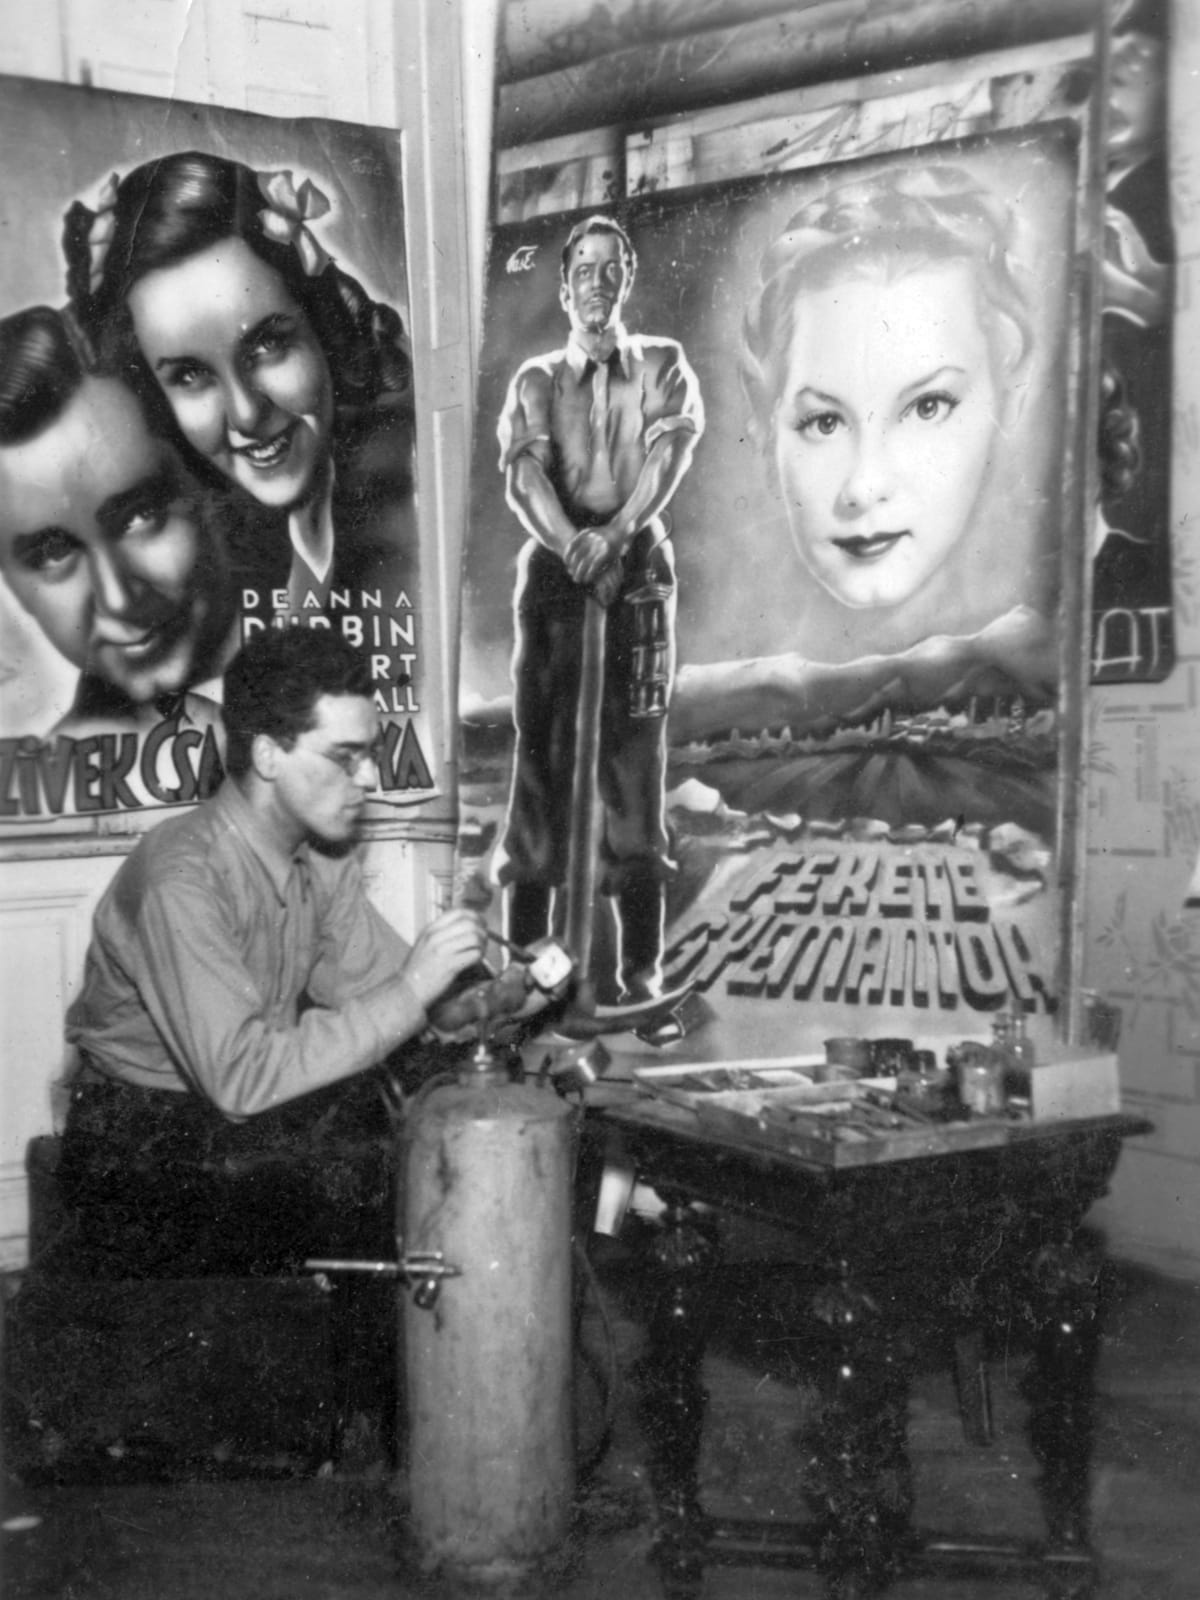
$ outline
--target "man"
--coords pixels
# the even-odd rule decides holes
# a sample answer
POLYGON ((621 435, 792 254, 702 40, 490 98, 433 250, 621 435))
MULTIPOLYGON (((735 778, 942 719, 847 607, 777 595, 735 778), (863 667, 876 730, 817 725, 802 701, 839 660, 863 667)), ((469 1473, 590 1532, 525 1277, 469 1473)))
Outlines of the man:
POLYGON ((0 320, 0 571, 13 594, 55 647, 81 674, 69 720, 59 731, 75 731, 82 722, 155 720, 185 710, 215 718, 215 701, 184 693, 216 677, 236 642, 236 598, 216 496, 188 474, 170 443, 152 431, 139 400, 124 382, 99 370, 85 341, 65 314, 40 305, 0 320))
POLYGON ((377 730, 368 660, 331 631, 267 629, 237 655, 225 674, 226 781, 211 801, 150 831, 121 867, 98 907, 81 991, 67 1014, 67 1035, 82 1061, 66 1124, 60 1178, 80 1233, 82 1270, 104 1276, 272 1273, 294 1268, 308 1254, 393 1254, 395 1222, 389 1197, 390 1135, 385 1081, 370 1069, 426 1028, 428 1010, 457 975, 480 960, 485 936, 477 916, 457 909, 433 919, 410 948, 368 902, 352 845, 376 776, 373 753, 377 730))
POLYGON ((575 225, 562 252, 560 302, 571 324, 567 346, 525 362, 511 382, 497 431, 508 502, 529 536, 518 563, 514 775, 500 857, 500 882, 509 885, 508 933, 519 944, 530 944, 549 930, 554 890, 564 883, 573 796, 571 792, 584 613, 589 595, 608 610, 598 781, 603 810, 601 889, 613 898, 618 933, 621 998, 638 1002, 661 994, 665 881, 672 871, 665 823, 666 712, 674 668, 675 564, 664 513, 689 465, 705 419, 698 384, 678 342, 626 332, 621 317, 634 280, 637 258, 622 227, 598 215, 575 225))

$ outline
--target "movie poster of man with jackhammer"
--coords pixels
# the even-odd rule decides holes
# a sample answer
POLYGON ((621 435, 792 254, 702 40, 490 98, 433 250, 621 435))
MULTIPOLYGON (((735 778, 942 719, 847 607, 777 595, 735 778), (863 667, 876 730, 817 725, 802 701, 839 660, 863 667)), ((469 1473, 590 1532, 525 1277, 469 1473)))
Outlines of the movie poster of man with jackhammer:
POLYGON ((584 966, 583 1002, 633 1051, 712 1062, 819 1052, 829 1036, 911 1034, 916 1017, 928 1042, 988 1036, 991 1015, 1014 1006, 1047 1035, 1059 1022, 1060 611, 1066 563, 1083 560, 1082 505, 1073 503, 1082 345, 1072 298, 1082 250, 1078 130, 1058 120, 845 160, 838 148, 793 170, 506 222, 493 231, 464 581, 460 711, 460 889, 524 948, 553 930, 584 966))
POLYGON ((0 616, 0 827, 11 833, 76 830, 102 816, 152 820, 161 807, 201 800, 221 779, 221 674, 240 644, 261 627, 334 627, 368 654, 381 719, 376 800, 409 806, 438 792, 430 756, 441 747, 427 722, 414 480, 414 414, 398 135, 340 124, 289 121, 9 79, 0 88, 0 238, 0 616))

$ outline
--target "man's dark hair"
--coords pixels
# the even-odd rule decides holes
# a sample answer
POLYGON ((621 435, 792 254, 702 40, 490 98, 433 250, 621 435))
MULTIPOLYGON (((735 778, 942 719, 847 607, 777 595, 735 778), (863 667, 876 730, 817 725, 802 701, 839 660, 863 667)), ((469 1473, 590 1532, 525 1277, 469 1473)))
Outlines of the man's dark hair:
POLYGON ((15 445, 31 439, 56 420, 89 375, 98 373, 91 348, 71 319, 60 311, 40 304, 0 319, 0 445, 15 445))
POLYGON ((322 695, 373 697, 368 658, 337 633, 327 629, 291 626, 280 629, 269 628, 257 634, 238 653, 225 671, 223 716, 227 740, 225 767, 230 777, 240 777, 250 769, 253 738, 264 733, 286 748, 291 748, 300 734, 315 726, 315 704, 322 695))
POLYGON ((560 274, 562 284, 568 283, 571 255, 580 240, 591 234, 610 233, 619 239, 626 272, 627 287, 632 284, 636 272, 637 256, 629 236, 621 225, 613 219, 597 214, 581 220, 572 229, 562 250, 560 274))

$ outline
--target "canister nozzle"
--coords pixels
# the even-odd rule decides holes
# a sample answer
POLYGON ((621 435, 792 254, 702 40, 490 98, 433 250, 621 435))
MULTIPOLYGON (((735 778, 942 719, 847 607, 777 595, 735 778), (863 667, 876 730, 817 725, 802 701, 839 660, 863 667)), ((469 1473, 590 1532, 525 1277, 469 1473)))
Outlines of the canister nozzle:
POLYGON ((562 993, 575 968, 574 958, 560 941, 548 936, 527 947, 519 946, 496 930, 488 930, 488 937, 513 955, 516 960, 526 966, 530 983, 545 995, 556 996, 562 993))

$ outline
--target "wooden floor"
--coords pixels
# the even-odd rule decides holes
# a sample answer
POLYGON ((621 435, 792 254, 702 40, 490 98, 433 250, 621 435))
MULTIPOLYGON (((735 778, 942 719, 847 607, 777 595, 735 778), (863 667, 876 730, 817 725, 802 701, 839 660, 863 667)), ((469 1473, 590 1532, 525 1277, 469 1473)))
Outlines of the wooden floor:
MULTIPOLYGON (((6 1485, 3 1594, 6 1600, 376 1600, 452 1593, 405 1568, 399 1516, 404 1486, 376 1461, 324 1477, 159 1484, 6 1485)), ((1197 1600, 1200 1590, 1200 1288, 1117 1268, 1106 1328, 1092 1497, 1094 1537, 1104 1565, 1099 1600, 1197 1600)), ((933 1370, 919 1380, 910 1409, 910 1444, 916 1472, 918 1521, 949 1531, 989 1530, 1036 1539, 1040 1533, 1033 1464, 1023 1438, 1018 1360, 998 1354, 991 1369, 997 1438, 985 1448, 966 1445, 949 1378, 933 1370)), ((804 1458, 798 1443, 809 1397, 730 1353, 727 1341, 706 1359, 710 1398, 702 1461, 704 1504, 718 1515, 791 1518, 802 1514, 804 1458)), ((559 1570, 539 1585, 524 1581, 514 1593, 566 1600, 649 1600, 661 1593, 648 1557, 653 1533, 652 1506, 629 1384, 618 1386, 613 1440, 581 1502, 578 1532, 559 1570)), ((726 1567, 705 1574, 702 1600, 769 1600, 820 1596, 822 1588, 812 1573, 726 1567)), ((895 1600, 1024 1600, 1038 1591, 1023 1583, 908 1579, 889 1591, 895 1600)), ((640 1330, 617 1273, 604 1280, 618 1371, 628 1373, 640 1349, 640 1330)))

